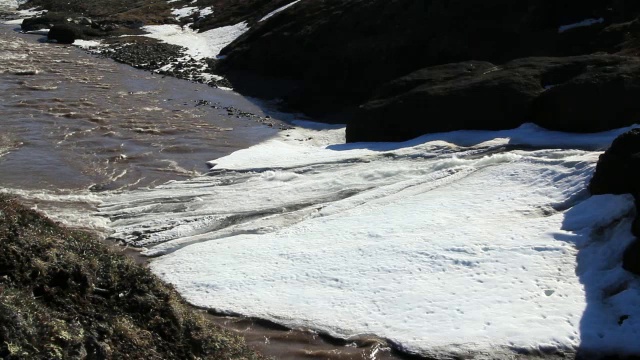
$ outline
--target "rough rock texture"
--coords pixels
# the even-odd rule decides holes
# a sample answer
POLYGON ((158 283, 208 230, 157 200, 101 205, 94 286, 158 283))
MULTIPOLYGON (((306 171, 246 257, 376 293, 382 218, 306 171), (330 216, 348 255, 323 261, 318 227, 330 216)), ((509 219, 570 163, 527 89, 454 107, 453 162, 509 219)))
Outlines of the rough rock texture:
POLYGON ((491 130, 513 128, 525 122, 532 122, 549 129, 576 132, 593 132, 634 124, 640 116, 640 58, 611 55, 588 55, 575 57, 549 58, 527 58, 515 60, 499 66, 484 62, 464 62, 425 68, 394 81, 380 88, 371 101, 360 107, 355 116, 348 124, 346 141, 398 141, 410 139, 425 133, 467 129, 482 129, 491 130))
POLYGON ((219 66, 232 80, 238 72, 247 72, 274 77, 281 77, 297 81, 297 86, 283 95, 288 103, 304 111, 315 111, 319 102, 343 108, 359 104, 367 100, 380 85, 425 67, 472 60, 480 60, 500 64, 517 58, 533 56, 564 56, 588 54, 600 51, 611 53, 636 51, 637 32, 631 31, 638 25, 634 20, 640 9, 638 1, 568 0, 564 1, 536 0, 513 1, 507 0, 421 0, 325 0, 321 1, 303 1, 262 23, 257 24, 247 33, 223 51, 227 57, 219 66), (603 19, 602 23, 559 32, 560 26, 578 22, 588 18, 603 19))
MULTIPOLYGON (((636 205, 636 217, 632 225, 632 233, 638 238, 640 237, 640 128, 636 128, 618 137, 607 151, 600 156, 595 173, 589 185, 589 190, 593 195, 604 194, 621 194, 630 193, 634 196, 636 205)), ((623 268, 640 276, 640 239, 636 240, 625 252, 623 258, 623 268)))
POLYGON ((418 134, 465 129, 494 129, 513 128, 521 123, 533 100, 543 89, 538 78, 539 70, 534 68, 530 71, 519 71, 508 68, 503 69, 486 62, 464 62, 433 67, 424 69, 397 80, 382 88, 377 98, 361 107, 356 117, 347 127, 347 141, 400 141, 410 139, 418 134))
POLYGON ((575 76, 570 80, 559 83, 548 83, 552 87, 539 96, 534 103, 532 120, 541 126, 549 129, 572 132, 597 132, 631 125, 640 121, 640 58, 622 58, 615 56, 608 57, 598 57, 596 62, 575 63, 575 76))
POLYGON ((70 24, 61 24, 59 25, 54 25, 50 30, 47 36, 49 40, 55 40, 59 43, 64 44, 71 44, 77 39, 82 39, 83 36, 82 29, 77 27, 70 24))
POLYGON ((600 156, 595 173, 590 183, 589 188, 590 192, 595 195, 602 194, 623 194, 627 193, 636 194, 640 194, 640 128, 636 128, 622 135, 615 139, 611 146, 605 153, 600 156))
POLYGON ((219 328, 188 307, 173 288, 163 283, 147 269, 110 249, 98 240, 87 234, 62 227, 34 211, 26 208, 5 196, 0 196, 0 358, 5 359, 245 359, 261 359, 241 339, 219 328))
POLYGON ((69 18, 69 14, 63 13, 51 12, 44 15, 25 19, 22 21, 21 28, 22 31, 32 31, 44 29, 49 29, 56 24, 63 24, 67 23, 67 19, 69 18))
POLYGON ((185 22, 194 22, 193 27, 201 31, 205 31, 214 28, 233 25, 246 21, 251 26, 255 25, 260 19, 272 11, 290 3, 295 0, 199 0, 193 3, 189 0, 185 2, 189 6, 195 6, 202 8, 211 7, 215 9, 213 14, 202 18, 195 14, 190 18, 185 18, 185 22))

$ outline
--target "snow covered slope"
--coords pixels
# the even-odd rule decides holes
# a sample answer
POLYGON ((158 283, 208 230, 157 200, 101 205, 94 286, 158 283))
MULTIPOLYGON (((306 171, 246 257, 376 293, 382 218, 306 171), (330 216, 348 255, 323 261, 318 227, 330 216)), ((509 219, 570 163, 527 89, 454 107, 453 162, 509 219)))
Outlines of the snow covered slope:
POLYGON ((538 354, 560 351, 624 351, 640 353, 640 345, 634 340, 640 332, 640 283, 621 269, 621 253, 631 240, 629 215, 634 210, 631 196, 589 196, 585 189, 600 152, 618 135, 627 129, 589 135, 555 134, 528 124, 516 130, 494 132, 468 131, 429 135, 401 144, 342 144, 345 130, 301 123, 306 127, 283 132, 279 137, 212 162, 213 169, 210 175, 135 192, 114 195, 104 201, 100 214, 111 219, 114 236, 134 245, 147 247, 146 253, 157 257, 150 266, 195 305, 267 319, 292 326, 308 327, 342 337, 371 333, 388 339, 404 350, 428 355, 480 353, 505 357, 513 351, 538 354))
POLYGON ((188 27, 183 27, 176 25, 149 25, 142 28, 149 33, 146 36, 157 39, 170 44, 182 46, 187 49, 186 54, 194 59, 211 58, 216 58, 222 49, 238 37, 248 30, 247 24, 243 22, 232 26, 222 27, 203 32, 197 32, 188 27))

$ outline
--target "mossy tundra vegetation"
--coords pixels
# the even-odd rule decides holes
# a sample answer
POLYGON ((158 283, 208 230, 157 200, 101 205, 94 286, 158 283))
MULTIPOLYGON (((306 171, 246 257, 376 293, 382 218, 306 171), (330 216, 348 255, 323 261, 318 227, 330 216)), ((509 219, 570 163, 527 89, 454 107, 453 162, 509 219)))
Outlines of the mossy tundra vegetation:
POLYGON ((0 357, 4 359, 255 359, 262 358, 247 348, 242 339, 217 327, 183 301, 174 289, 161 281, 147 269, 112 249, 89 233, 69 229, 20 204, 13 198, 0 195, 0 357))

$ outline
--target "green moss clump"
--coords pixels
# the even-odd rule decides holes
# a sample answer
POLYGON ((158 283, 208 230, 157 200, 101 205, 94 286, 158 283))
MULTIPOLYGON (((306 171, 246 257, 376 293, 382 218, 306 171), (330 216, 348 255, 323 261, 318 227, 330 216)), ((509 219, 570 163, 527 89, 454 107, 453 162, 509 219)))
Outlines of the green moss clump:
POLYGON ((35 211, 27 209, 11 198, 0 196, 0 358, 9 359, 255 359, 262 358, 248 349, 241 338, 219 328, 187 305, 172 287, 162 282, 148 270, 122 255, 115 252, 88 233, 68 229, 53 222, 35 211))

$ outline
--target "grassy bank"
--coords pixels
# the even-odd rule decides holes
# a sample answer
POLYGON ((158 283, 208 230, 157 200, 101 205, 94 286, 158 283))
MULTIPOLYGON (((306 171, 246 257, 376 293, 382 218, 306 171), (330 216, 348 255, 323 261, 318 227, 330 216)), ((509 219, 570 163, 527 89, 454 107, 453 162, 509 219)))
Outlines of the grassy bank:
POLYGON ((68 229, 21 205, 16 200, 0 195, 0 359, 107 359, 256 359, 260 357, 247 348, 243 340, 217 327, 186 305, 173 288, 162 282, 147 269, 111 249, 89 234, 68 229))

